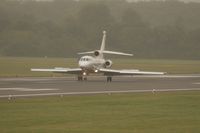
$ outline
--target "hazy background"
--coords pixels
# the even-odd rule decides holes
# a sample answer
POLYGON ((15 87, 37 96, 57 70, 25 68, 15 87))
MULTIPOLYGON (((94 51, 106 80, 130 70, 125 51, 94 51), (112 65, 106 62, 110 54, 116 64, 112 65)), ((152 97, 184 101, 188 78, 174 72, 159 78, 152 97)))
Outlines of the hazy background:
POLYGON ((176 1, 189 2, 200 2, 200 0, 126 0, 130 2, 135 2, 148 1, 176 1))
POLYGON ((76 57, 77 52, 96 49, 100 47, 102 36, 102 30, 107 30, 107 43, 106 48, 112 50, 134 53, 136 58, 156 58, 189 59, 200 59, 200 3, 192 2, 186 3, 175 0, 157 1, 146 2, 142 1, 130 3, 124 0, 81 0, 77 1, 71 0, 42 1, 38 2, 31 0, 18 1, 12 0, 0 0, 0 56, 14 56, 37 57, 42 57, 46 56, 51 57, 76 57))

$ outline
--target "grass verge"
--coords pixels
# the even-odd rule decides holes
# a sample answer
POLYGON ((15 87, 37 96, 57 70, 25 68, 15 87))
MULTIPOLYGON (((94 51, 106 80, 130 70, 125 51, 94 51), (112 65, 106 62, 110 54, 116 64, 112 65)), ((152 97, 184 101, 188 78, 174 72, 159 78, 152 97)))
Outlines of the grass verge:
POLYGON ((102 94, 100 95, 89 95, 79 96, 49 97, 25 98, 20 98, 9 101, 5 99, 0 99, 0 131, 3 133, 12 133, 16 132, 25 133, 29 132, 46 133, 64 132, 71 133, 137 133, 200 133, 200 92, 196 91, 186 91, 184 92, 162 92, 154 94, 148 93, 115 94, 109 95, 102 94))
MULTIPOLYGON (((31 72, 30 69, 33 68, 44 68, 65 67, 78 67, 77 59, 69 58, 24 58, 4 57, 0 57, 0 77, 15 77, 36 76, 65 76, 62 74, 55 74, 47 72, 31 72)), ((139 69, 145 71, 159 71, 166 72, 170 74, 195 74, 200 73, 200 61, 196 60, 156 60, 148 59, 150 60, 142 59, 113 59, 113 68, 116 69, 139 69)))

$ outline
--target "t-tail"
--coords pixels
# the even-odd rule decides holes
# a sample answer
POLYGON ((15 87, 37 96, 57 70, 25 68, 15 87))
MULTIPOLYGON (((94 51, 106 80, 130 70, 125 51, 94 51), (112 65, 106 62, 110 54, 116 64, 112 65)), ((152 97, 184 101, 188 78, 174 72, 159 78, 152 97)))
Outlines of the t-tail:
POLYGON ((101 45, 100 50, 91 51, 78 53, 79 54, 93 54, 97 57, 99 58, 103 58, 103 54, 109 54, 120 55, 129 56, 133 56, 133 54, 123 53, 123 52, 109 51, 105 50, 105 46, 106 36, 106 31, 103 31, 103 37, 101 45))

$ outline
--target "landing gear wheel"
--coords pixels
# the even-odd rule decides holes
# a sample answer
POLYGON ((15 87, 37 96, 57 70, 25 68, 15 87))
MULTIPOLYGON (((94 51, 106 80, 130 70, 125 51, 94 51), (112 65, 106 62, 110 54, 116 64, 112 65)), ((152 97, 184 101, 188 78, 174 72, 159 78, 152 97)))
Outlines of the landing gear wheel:
POLYGON ((112 77, 110 76, 107 77, 107 82, 112 82, 112 77))
POLYGON ((82 76, 78 76, 78 81, 82 81, 83 79, 83 77, 82 76))
POLYGON ((87 81, 87 77, 84 77, 83 80, 86 81, 87 81))

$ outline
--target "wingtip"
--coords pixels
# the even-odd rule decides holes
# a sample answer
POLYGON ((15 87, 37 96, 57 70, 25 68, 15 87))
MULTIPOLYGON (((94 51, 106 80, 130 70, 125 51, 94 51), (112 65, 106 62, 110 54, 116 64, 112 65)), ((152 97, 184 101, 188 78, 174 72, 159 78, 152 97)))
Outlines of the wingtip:
POLYGON ((127 56, 134 56, 134 54, 127 54, 127 56))
POLYGON ((31 68, 30 71, 36 71, 36 69, 35 68, 31 68))

